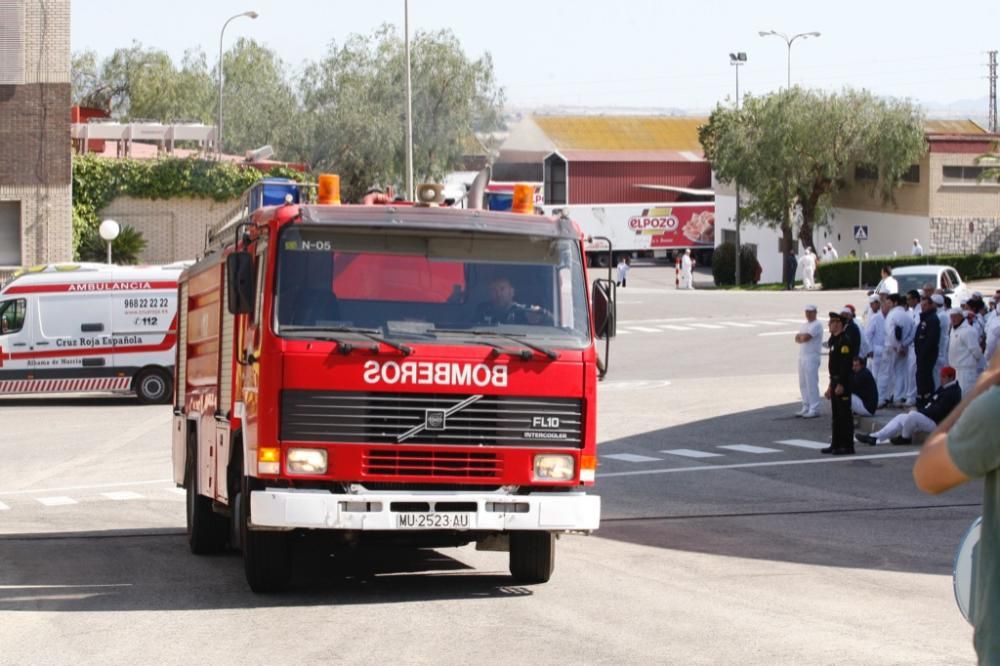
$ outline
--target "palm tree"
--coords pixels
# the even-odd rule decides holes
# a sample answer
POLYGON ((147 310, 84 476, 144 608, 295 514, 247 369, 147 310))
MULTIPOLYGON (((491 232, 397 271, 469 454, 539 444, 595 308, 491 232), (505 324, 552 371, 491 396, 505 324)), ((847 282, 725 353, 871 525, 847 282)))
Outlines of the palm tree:
MULTIPOLYGON (((128 225, 122 225, 118 236, 112 243, 112 256, 115 263, 121 265, 133 265, 139 263, 139 256, 146 247, 147 242, 139 231, 128 225)), ((78 249, 79 259, 83 261, 105 262, 107 257, 107 248, 106 241, 101 238, 97 229, 92 227, 82 236, 78 249)))

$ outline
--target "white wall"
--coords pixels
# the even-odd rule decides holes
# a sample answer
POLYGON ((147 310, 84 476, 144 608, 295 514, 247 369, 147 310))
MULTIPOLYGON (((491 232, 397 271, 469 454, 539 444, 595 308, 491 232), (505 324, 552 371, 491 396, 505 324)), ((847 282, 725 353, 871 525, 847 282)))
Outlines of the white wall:
POLYGON ((837 209, 829 227, 814 232, 814 241, 818 255, 822 245, 831 241, 841 257, 845 257, 852 249, 857 250, 859 245, 853 239, 853 225, 868 225, 869 239, 862 243, 862 251, 868 253, 871 257, 882 256, 890 256, 895 252, 902 256, 910 255, 913 239, 918 238, 925 251, 929 251, 930 237, 930 219, 926 217, 847 209, 837 209))
MULTIPOLYGON (((760 283, 780 283, 782 278, 782 258, 778 250, 779 246, 780 234, 777 230, 766 227, 752 225, 742 221, 740 228, 740 241, 742 245, 751 244, 757 245, 757 258, 763 269, 760 283)), ((735 231, 735 196, 723 194, 716 190, 716 211, 715 242, 717 246, 723 242, 723 229, 735 231)))

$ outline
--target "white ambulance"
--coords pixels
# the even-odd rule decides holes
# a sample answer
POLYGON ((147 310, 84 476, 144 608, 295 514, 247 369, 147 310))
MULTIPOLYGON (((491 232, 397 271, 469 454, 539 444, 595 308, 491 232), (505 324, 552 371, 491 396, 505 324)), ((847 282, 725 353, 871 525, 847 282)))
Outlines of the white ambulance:
POLYGON ((82 263, 70 265, 37 266, 16 275, 0 292, 0 395, 79 392, 134 393, 142 403, 167 403, 172 398, 177 326, 177 279, 188 263, 137 267, 82 263))

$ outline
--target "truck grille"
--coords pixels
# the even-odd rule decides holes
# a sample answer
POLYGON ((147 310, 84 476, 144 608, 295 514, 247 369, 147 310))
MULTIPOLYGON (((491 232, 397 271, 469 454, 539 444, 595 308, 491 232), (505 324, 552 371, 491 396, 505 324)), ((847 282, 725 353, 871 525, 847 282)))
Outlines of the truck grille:
POLYGON ((429 476, 462 479, 500 479, 503 465, 496 454, 487 452, 423 451, 396 448, 396 449, 375 449, 367 451, 363 458, 362 472, 366 475, 393 476, 429 476))
POLYGON ((281 399, 281 440, 337 443, 529 446, 552 448, 582 448, 582 400, 569 398, 490 396, 284 390, 281 399))

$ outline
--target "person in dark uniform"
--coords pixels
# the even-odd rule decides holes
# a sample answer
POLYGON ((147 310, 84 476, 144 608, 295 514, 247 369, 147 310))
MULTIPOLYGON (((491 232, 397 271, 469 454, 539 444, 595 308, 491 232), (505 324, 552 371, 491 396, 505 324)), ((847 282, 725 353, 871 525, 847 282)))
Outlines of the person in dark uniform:
POLYGON ((878 394, 876 381, 871 373, 867 368, 865 358, 859 356, 853 360, 852 395, 851 401, 853 415, 869 417, 874 416, 878 403, 878 394))
POLYGON ((855 320, 856 312, 853 305, 847 304, 840 312, 841 317, 844 318, 845 325, 844 330, 844 335, 850 339, 852 344, 856 345, 860 349, 862 337, 861 329, 855 320))
POLYGON ((929 296, 924 296, 920 301, 921 315, 914 342, 916 361, 916 383, 918 398, 918 404, 929 399, 935 388, 934 368, 938 359, 941 329, 936 306, 929 296))
POLYGON ((538 305, 526 305, 515 301, 515 290, 508 278, 504 277, 497 277, 489 283, 489 301, 481 304, 477 307, 475 317, 478 322, 489 324, 528 324, 535 325, 548 323, 552 322, 552 315, 538 305))
POLYGON ((820 452, 836 455, 845 455, 854 454, 854 440, 851 392, 853 369, 853 359, 858 356, 859 347, 851 335, 844 335, 848 319, 839 312, 829 312, 829 368, 830 383, 824 397, 831 400, 832 412, 832 442, 830 447, 824 448, 820 452))

